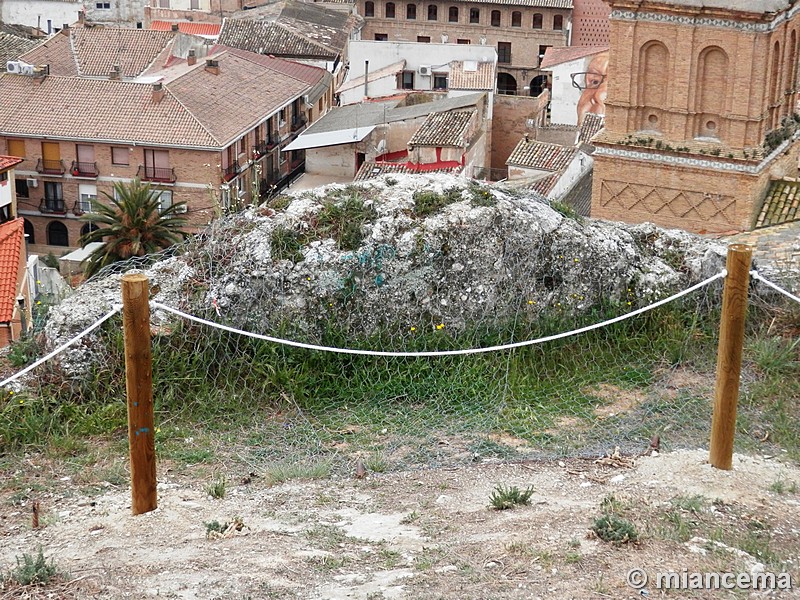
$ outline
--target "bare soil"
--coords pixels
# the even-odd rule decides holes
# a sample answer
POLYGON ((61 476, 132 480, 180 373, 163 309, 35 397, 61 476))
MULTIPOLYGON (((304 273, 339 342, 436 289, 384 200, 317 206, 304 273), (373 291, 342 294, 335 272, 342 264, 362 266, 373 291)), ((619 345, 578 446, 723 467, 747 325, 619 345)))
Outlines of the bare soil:
MULTIPOLYGON (((200 471, 179 472, 166 464, 159 465, 158 510, 132 517, 127 485, 100 481, 90 484, 31 458, 29 469, 5 474, 0 500, 0 567, 7 573, 23 553, 35 554, 39 546, 69 576, 41 587, 22 587, 8 580, 0 586, 0 598, 229 598, 376 599, 380 598, 449 599, 559 599, 642 598, 640 592, 625 585, 626 571, 638 566, 652 574, 666 570, 756 572, 789 570, 797 583, 800 546, 800 468, 774 458, 736 455, 732 472, 713 469, 706 462, 707 452, 698 450, 635 458, 633 468, 615 467, 586 460, 516 463, 485 462, 456 469, 370 474, 363 478, 298 481, 269 486, 262 476, 229 472, 224 499, 212 499, 207 492, 210 479, 200 471), (618 514, 634 523, 640 534, 639 542, 616 545, 599 540, 590 530, 604 501, 618 514), (489 508, 490 493, 499 484, 535 488, 530 505, 502 511, 489 508), (208 537, 206 522, 234 523, 237 518, 244 527, 208 537), (41 506, 41 527, 31 529, 31 505, 37 499, 41 506)), ((668 593, 669 597, 712 598, 800 597, 797 591, 763 592, 690 591, 668 593)), ((652 585, 646 590, 651 598, 662 596, 652 585)))

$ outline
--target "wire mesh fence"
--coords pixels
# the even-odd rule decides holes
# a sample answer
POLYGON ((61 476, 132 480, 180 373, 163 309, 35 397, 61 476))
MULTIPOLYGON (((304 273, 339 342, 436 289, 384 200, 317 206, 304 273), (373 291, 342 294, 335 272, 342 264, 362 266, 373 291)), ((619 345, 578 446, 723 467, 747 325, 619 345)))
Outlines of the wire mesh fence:
MULTIPOLYGON (((618 447, 628 455, 645 452, 656 435, 665 449, 707 446, 712 408, 722 283, 719 273, 707 273, 695 290, 655 308, 643 311, 671 294, 643 276, 623 279, 583 269, 588 251, 577 246, 554 255, 553 244, 536 247, 534 259, 512 235, 503 237, 503 261, 492 275, 471 270, 484 267, 480 239, 471 239, 470 252, 461 250, 463 240, 413 232, 396 246, 373 244, 367 253, 335 242, 347 237, 350 216, 327 225, 318 213, 313 227, 329 227, 324 240, 314 240, 303 226, 270 222, 270 239, 258 241, 252 221, 236 221, 227 229, 211 229, 178 252, 146 267, 153 282, 153 359, 157 454, 163 459, 200 460, 210 452, 223 452, 256 470, 274 473, 286 468, 345 472, 360 457, 372 471, 448 466, 479 461, 602 455, 618 447), (633 316, 596 329, 540 343, 479 354, 436 356, 344 355, 242 336, 237 330, 324 347, 372 352, 438 353, 508 345, 568 332, 627 315, 633 316), (179 309, 232 331, 184 318, 164 307, 179 309), (235 255, 244 250, 255 258, 244 273, 235 255), (315 272, 300 267, 316 260, 329 266, 315 272), (402 260, 413 263, 413 271, 399 269, 402 260), (436 277, 413 277, 427 270, 436 277), (305 248, 302 262, 294 255, 305 248)), ((5 389, 0 439, 2 448, 41 443, 50 436, 112 434, 125 428, 124 359, 120 316, 114 314, 94 332, 5 389)), ((800 309, 793 299, 754 280, 738 427, 737 450, 799 453, 800 439, 795 431, 800 397, 800 309)), ((87 284, 73 311, 105 297, 103 308, 85 324, 94 323, 119 296, 119 272, 144 264, 118 265, 87 284)), ((666 247, 666 259, 678 274, 692 270, 675 248, 666 247)), ((689 289, 689 278, 674 279, 672 293, 689 289)), ((788 276, 777 284, 791 291, 796 282, 788 276)))

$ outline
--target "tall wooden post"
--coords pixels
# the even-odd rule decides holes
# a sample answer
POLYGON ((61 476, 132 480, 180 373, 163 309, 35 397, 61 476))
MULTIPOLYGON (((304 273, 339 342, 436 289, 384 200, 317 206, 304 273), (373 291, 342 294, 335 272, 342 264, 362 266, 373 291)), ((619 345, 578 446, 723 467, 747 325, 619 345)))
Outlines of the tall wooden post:
POLYGON ((149 284, 148 278, 140 274, 123 275, 122 282, 123 316, 127 397, 132 498, 132 513, 136 515, 153 510, 157 507, 153 396, 152 391, 152 361, 150 331, 149 284))
POLYGON ((724 286, 717 365, 715 397, 709 458, 710 465, 720 469, 731 470, 732 460, 742 357, 748 296, 749 279, 752 251, 751 247, 743 244, 734 244, 729 247, 727 257, 727 275, 724 286))

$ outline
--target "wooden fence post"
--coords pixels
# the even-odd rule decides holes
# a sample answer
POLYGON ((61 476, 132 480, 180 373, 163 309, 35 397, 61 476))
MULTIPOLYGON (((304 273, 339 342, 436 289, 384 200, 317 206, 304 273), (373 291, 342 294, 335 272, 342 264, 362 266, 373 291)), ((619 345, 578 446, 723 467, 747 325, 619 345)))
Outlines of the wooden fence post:
POLYGON ((123 318, 130 458, 132 513, 136 515, 154 510, 157 506, 153 400, 152 387, 152 361, 150 332, 149 281, 143 274, 129 274, 122 277, 123 318))
POLYGON ((743 348, 752 248, 743 244, 735 244, 728 247, 727 262, 727 275, 724 286, 716 376, 716 385, 709 458, 710 465, 720 469, 731 470, 743 348))

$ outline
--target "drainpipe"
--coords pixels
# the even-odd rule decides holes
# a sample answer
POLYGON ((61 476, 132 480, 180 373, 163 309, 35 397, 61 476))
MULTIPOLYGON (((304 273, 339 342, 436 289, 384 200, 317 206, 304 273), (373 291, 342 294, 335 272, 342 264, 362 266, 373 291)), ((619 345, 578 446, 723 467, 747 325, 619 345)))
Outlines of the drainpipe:
POLYGON ((364 94, 365 98, 368 98, 368 86, 369 64, 369 60, 365 61, 365 71, 364 94))

